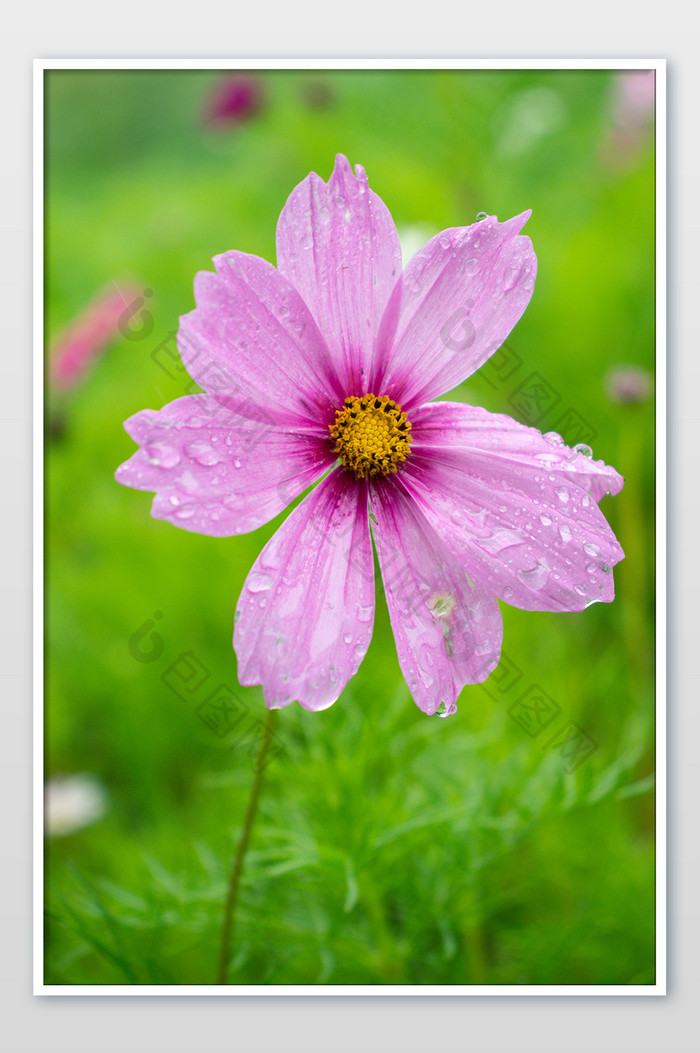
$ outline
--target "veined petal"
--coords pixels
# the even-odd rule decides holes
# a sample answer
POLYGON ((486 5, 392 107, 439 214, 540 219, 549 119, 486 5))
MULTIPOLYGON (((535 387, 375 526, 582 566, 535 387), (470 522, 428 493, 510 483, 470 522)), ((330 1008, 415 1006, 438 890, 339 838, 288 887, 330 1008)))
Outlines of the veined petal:
POLYGON ((334 409, 344 393, 339 387, 328 348, 308 309, 296 289, 267 260, 232 250, 213 259, 218 273, 200 272, 195 276, 196 309, 181 317, 177 345, 186 369, 206 393, 214 395, 239 415, 260 419, 262 414, 292 426, 315 424, 322 431, 333 418, 334 409))
POLYGON ((267 422, 238 416, 210 395, 191 395, 176 400, 158 411, 144 410, 126 420, 124 427, 141 448, 115 472, 117 481, 137 489, 156 491, 151 514, 190 531, 215 536, 227 536, 248 532, 271 520, 330 467, 333 461, 328 445, 314 435, 272 426, 267 422))
POLYGON ((401 668, 415 702, 426 714, 455 712, 458 695, 466 683, 482 683, 499 663, 502 639, 502 620, 497 600, 492 592, 470 582, 465 569, 448 549, 397 477, 372 484, 371 505, 376 522, 373 532, 401 668))
POLYGON ((380 326, 378 346, 386 349, 384 371, 374 386, 407 409, 447 392, 477 370, 501 346, 529 303, 535 281, 537 262, 529 237, 518 234, 530 215, 528 211, 501 224, 492 216, 469 227, 448 229, 433 238, 412 257, 393 291, 380 326))
POLYGON ((444 450, 449 449, 480 451, 534 471, 545 468, 549 471, 561 472, 568 479, 589 492, 597 503, 608 494, 616 496, 624 485, 624 478, 612 467, 599 460, 593 460, 590 449, 585 446, 568 447, 557 433, 551 432, 544 435, 538 430, 520 423, 507 415, 490 412, 483 408, 461 403, 440 402, 427 404, 413 412, 413 440, 420 449, 444 450))
POLYGON ((579 611, 594 602, 614 599, 612 568, 624 555, 597 503, 605 492, 618 493, 625 481, 613 469, 506 417, 461 404, 437 403, 414 412, 414 440, 410 460, 405 464, 404 481, 439 534, 467 568, 469 575, 513 606, 532 610, 579 611))
POLYGON ((373 390, 374 377, 372 367, 376 333, 390 294, 401 272, 401 251, 398 236, 390 213, 379 197, 369 189, 365 172, 358 164, 355 177, 346 158, 338 154, 332 176, 327 184, 313 172, 293 191, 280 215, 277 228, 277 261, 279 269, 296 287, 310 308, 335 359, 337 371, 344 385, 344 395, 362 394, 373 390))
POLYGON ((305 709, 320 710, 332 705, 358 668, 370 644, 374 613, 374 568, 368 522, 366 483, 349 483, 344 469, 336 469, 313 490, 286 520, 260 554, 248 576, 237 605, 234 644, 239 664, 238 675, 242 685, 262 684, 267 707, 277 709, 297 699, 305 709))

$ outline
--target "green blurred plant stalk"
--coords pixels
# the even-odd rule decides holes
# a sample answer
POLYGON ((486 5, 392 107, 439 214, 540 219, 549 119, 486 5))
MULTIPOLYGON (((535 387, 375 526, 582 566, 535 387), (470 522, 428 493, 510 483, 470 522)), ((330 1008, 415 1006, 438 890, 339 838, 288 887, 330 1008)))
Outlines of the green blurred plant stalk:
POLYGON ((221 941, 216 981, 216 985, 227 985, 228 970, 231 942, 234 929, 235 911, 243 865, 256 815, 265 770, 264 761, 271 739, 275 716, 275 710, 268 711, 255 768, 255 774, 239 844, 233 863, 224 912, 221 934, 221 941))

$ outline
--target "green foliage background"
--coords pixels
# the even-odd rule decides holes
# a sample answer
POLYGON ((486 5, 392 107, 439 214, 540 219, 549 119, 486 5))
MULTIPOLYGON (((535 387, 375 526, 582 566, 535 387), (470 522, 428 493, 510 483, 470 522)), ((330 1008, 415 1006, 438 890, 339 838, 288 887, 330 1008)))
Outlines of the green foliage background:
POLYGON ((202 107, 221 74, 202 71, 53 71, 46 75, 46 342, 50 343, 100 289, 136 280, 148 287, 154 328, 146 338, 117 340, 69 398, 47 393, 46 773, 90 772, 105 784, 112 804, 106 817, 88 829, 47 841, 47 982, 54 984, 212 984, 226 881, 253 775, 252 749, 213 734, 195 711, 211 687, 223 682, 249 707, 250 743, 264 706, 259 688, 239 688, 231 639, 234 604, 249 567, 283 517, 251 535, 221 540, 199 536, 149 518, 150 495, 119 487, 112 473, 135 448, 121 427, 126 416, 183 395, 188 377, 169 378, 150 355, 193 304, 192 280, 215 254, 233 247, 274 260, 275 221, 291 189, 312 169, 328 179, 336 151, 363 165, 402 233, 417 226, 424 240, 444 227, 471 223, 480 209, 506 218, 525 209, 540 268, 533 300, 508 342, 523 364, 506 383, 479 373, 450 396, 517 416, 509 400, 518 384, 535 370, 562 396, 542 430, 572 406, 597 433, 593 454, 615 465, 628 480, 621 496, 602 503, 628 557, 615 569, 616 601, 572 615, 524 612, 504 606, 504 662, 486 685, 466 688, 454 718, 427 718, 413 705, 400 673, 381 587, 372 646, 361 669, 334 707, 314 715, 294 705, 280 712, 276 732, 283 749, 270 765, 245 873, 231 968, 233 984, 646 984, 654 981, 653 756, 654 405, 617 405, 606 397, 603 378, 613 364, 654 365, 654 161, 651 129, 635 143, 612 146, 614 73, 602 71, 273 71, 262 73, 265 105, 250 121, 214 131, 202 121, 202 107), (552 733, 573 720, 598 746, 572 774, 547 730, 532 739, 507 710, 535 684, 562 708, 552 733), (162 677, 184 652, 208 669, 207 688, 179 700, 162 677), (164 650, 153 662, 134 661, 128 642, 156 610, 164 650))

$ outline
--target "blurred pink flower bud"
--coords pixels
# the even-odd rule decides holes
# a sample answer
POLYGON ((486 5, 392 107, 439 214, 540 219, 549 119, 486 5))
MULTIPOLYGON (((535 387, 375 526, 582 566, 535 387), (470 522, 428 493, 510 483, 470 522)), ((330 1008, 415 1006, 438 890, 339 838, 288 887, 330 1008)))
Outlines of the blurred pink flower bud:
POLYGON ((152 326, 152 315, 143 309, 146 297, 151 295, 150 291, 130 283, 106 289, 97 296, 54 342, 49 358, 49 380, 55 389, 66 392, 80 384, 99 355, 120 335, 128 339, 135 339, 148 334, 152 326))
POLYGON ((217 81, 204 106, 204 119, 206 123, 219 127, 235 125, 249 119, 259 112, 264 100, 264 92, 261 78, 254 74, 237 74, 224 76, 217 81))
POLYGON ((646 401, 651 397, 654 387, 653 375, 644 367, 632 365, 614 367, 605 376, 604 387, 610 401, 620 404, 630 404, 646 401))
POLYGON ((625 70, 618 72, 614 81, 609 114, 610 126, 602 148, 603 161, 610 167, 617 168, 624 167, 633 162, 647 138, 654 119, 655 109, 655 70, 625 70))

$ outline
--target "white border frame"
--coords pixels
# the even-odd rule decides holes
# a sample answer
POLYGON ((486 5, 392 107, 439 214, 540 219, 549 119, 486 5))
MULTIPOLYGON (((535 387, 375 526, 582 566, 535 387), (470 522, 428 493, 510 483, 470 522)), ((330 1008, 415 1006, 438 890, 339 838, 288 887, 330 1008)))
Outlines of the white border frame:
POLYGON ((101 996, 353 996, 555 996, 666 996, 667 937, 666 932, 667 847, 666 843, 667 773, 666 761, 667 607, 667 485, 666 462, 667 423, 666 210, 666 61, 662 59, 483 59, 458 61, 441 59, 235 59, 34 59, 33 200, 33 738, 33 991, 34 995, 101 996), (652 985, 379 985, 79 985, 48 985, 44 983, 44 927, 43 906, 44 868, 43 814, 44 732, 44 540, 43 519, 44 489, 44 72, 61 69, 254 69, 550 69, 655 69, 656 81, 656 485, 656 983, 652 985))

